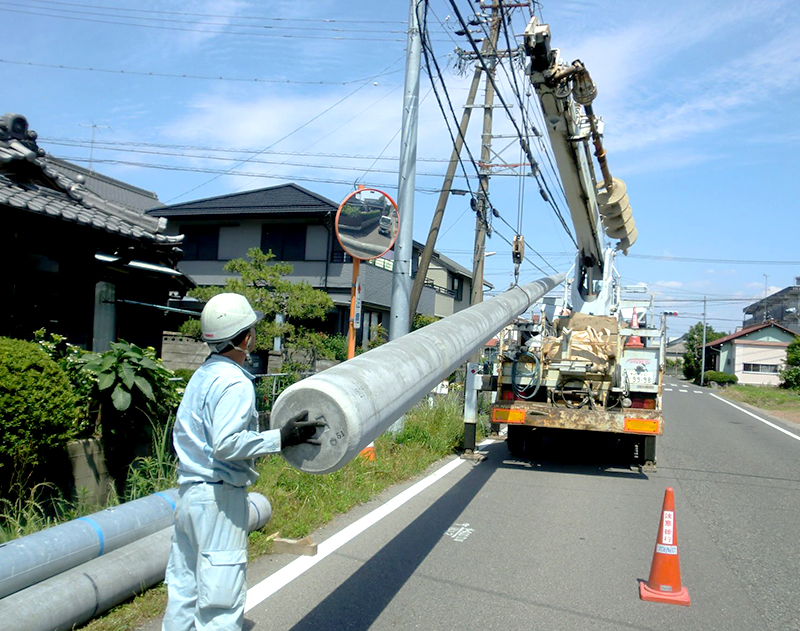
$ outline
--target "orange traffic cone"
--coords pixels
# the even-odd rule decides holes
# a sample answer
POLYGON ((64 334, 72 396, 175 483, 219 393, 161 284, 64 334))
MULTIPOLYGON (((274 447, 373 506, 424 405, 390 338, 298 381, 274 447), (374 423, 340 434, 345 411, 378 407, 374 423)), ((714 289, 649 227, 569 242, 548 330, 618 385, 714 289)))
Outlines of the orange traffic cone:
POLYGON ((373 461, 376 459, 375 448, 374 442, 370 442, 360 453, 359 455, 363 457, 369 461, 373 461))
POLYGON ((642 600, 690 606, 690 599, 687 588, 681 586, 678 551, 678 545, 674 505, 674 496, 672 487, 666 488, 658 534, 648 582, 640 582, 640 596, 642 600))
MULTIPOLYGON (((644 344, 641 340, 640 336, 629 336, 625 344, 626 348, 644 348, 644 344)), ((633 314, 630 325, 630 329, 638 329, 639 327, 638 315, 635 307, 633 310, 633 314)))

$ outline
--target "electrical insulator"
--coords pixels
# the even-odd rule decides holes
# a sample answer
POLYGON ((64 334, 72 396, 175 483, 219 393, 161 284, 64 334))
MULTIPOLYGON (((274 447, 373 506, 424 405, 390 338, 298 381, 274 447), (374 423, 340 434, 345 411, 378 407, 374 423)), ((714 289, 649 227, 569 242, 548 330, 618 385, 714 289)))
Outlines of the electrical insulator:
POLYGON ((524 237, 521 235, 515 235, 513 239, 512 250, 512 257, 513 263, 517 265, 521 264, 524 257, 524 237))

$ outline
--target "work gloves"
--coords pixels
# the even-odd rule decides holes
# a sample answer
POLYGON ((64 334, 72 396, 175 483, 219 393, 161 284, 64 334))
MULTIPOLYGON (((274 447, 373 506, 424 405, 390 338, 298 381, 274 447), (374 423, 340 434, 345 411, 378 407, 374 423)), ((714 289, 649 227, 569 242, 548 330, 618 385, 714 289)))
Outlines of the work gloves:
POLYGON ((308 415, 306 411, 292 418, 280 429, 281 441, 281 449, 291 446, 306 443, 317 445, 321 444, 320 440, 314 439, 317 429, 327 427, 325 422, 318 420, 308 420, 308 415))

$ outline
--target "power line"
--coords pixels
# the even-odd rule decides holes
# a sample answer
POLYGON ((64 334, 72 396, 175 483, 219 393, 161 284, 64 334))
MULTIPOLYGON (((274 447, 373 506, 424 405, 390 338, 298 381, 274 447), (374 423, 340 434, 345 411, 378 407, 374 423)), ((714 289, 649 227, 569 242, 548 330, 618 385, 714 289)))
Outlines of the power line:
MULTIPOLYGON (((162 149, 170 149, 190 151, 207 151, 223 153, 283 155, 306 157, 315 157, 345 159, 399 161, 399 156, 389 156, 358 154, 320 153, 301 151, 288 151, 272 150, 266 151, 250 148, 232 148, 191 145, 137 142, 105 140, 95 141, 95 147, 114 151, 116 147, 121 147, 125 150, 130 147, 150 147, 162 149)), ((79 147, 89 146, 89 141, 82 138, 71 138, 38 136, 39 144, 50 144, 79 147)), ((424 158, 418 157, 417 162, 442 163, 448 163, 449 159, 437 158, 424 158)), ((359 115, 382 100, 386 95, 360 112, 359 115)))
POLYGON ((787 261, 753 260, 731 259, 715 259, 691 257, 678 257, 663 255, 652 255, 630 254, 629 257, 634 258, 678 262, 690 262, 711 263, 761 265, 800 265, 800 261, 787 261))
POLYGON ((555 204, 552 193, 544 180, 540 177, 538 163, 533 156, 527 142, 524 137, 501 93, 498 89, 495 81, 489 72, 486 62, 478 48, 459 9, 454 0, 448 0, 459 21, 472 48, 493 86, 498 98, 506 111, 508 117, 515 129, 522 147, 531 165, 533 174, 539 184, 541 195, 552 208, 558 217, 563 227, 577 248, 577 242, 571 232, 560 210, 555 204))
MULTIPOLYGON (((318 114, 273 143, 260 152, 242 161, 229 169, 232 170, 243 164, 245 164, 256 156, 270 149, 299 131, 331 110, 355 94, 366 86, 372 78, 370 78, 352 92, 347 95, 318 114)), ((169 200, 169 202, 184 196, 202 187, 219 178, 223 174, 220 174, 208 180, 169 200)), ((402 56, 386 67, 382 72, 384 72, 394 65, 402 56)))
MULTIPOLYGON (((480 176, 481 170, 474 158, 456 116, 451 99, 432 49, 427 33, 427 14, 430 3, 426 1, 423 19, 417 19, 423 26, 422 48, 427 72, 435 92, 438 104, 446 124, 454 148, 457 143, 450 124, 450 120, 444 109, 442 102, 435 88, 435 80, 432 74, 428 57, 428 51, 434 60, 438 77, 444 93, 451 114, 461 141, 466 149, 470 161, 477 175, 480 176)), ((520 235, 522 229, 516 229, 508 223, 491 203, 488 198, 488 193, 485 190, 487 207, 491 209, 491 216, 498 218, 510 228, 515 234, 520 235)), ((457 159, 464 175, 470 195, 474 199, 474 194, 461 156, 457 155, 457 159)), ((457 224, 471 207, 467 207, 459 216, 454 223, 442 232, 441 237, 445 236, 450 229, 457 224)), ((553 270, 558 271, 538 252, 530 246, 531 251, 535 253, 553 270)), ((544 273, 544 271, 526 257, 527 261, 544 273)), ((513 247, 510 241, 498 233, 499 236, 513 247)), ((484 71, 491 80, 491 77, 484 64, 484 71)), ((483 219, 488 223, 489 215, 483 219)))
MULTIPOLYGON (((20 14, 41 16, 67 20, 94 23, 119 25, 150 29, 186 32, 196 32, 208 34, 237 35, 276 38, 300 39, 304 40, 315 39, 342 41, 371 41, 406 42, 406 38, 363 37, 343 36, 321 36, 311 35, 307 33, 294 35, 275 33, 267 33, 247 31, 221 30, 214 30, 203 28, 194 28, 174 26, 167 26, 152 24, 139 24, 131 22, 65 15, 26 10, 6 8, 5 12, 20 14)), ((131 17, 128 19, 144 19, 131 17)), ((0 2, 0 4, 11 4, 0 2)), ((41 9, 47 10, 43 6, 41 9)))
MULTIPOLYGON (((214 155, 190 154, 179 152, 173 152, 143 149, 121 148, 108 149, 99 145, 99 143, 94 143, 94 150, 101 149, 107 151, 184 158, 233 162, 241 163, 241 158, 214 155)), ((346 165, 306 163, 274 160, 268 160, 252 158, 247 162, 258 164, 307 168, 317 168, 363 172, 365 167, 356 165, 350 166, 346 165)), ((377 157, 371 166, 366 169, 365 176, 370 172, 385 173, 396 173, 397 169, 381 168, 375 169, 374 165, 381 157, 377 157)), ((416 172, 419 177, 441 177, 441 173, 416 172)), ((53 142, 52 145, 69 146, 77 146, 83 148, 89 147, 90 143, 83 143, 79 145, 75 145, 64 143, 53 142)), ((398 135, 395 134, 390 143, 398 135)), ((459 175, 455 177, 463 177, 459 175)))
POLYGON ((90 8, 97 8, 135 13, 194 16, 199 17, 210 17, 243 19, 281 22, 347 23, 370 24, 398 24, 407 25, 407 20, 357 20, 310 18, 291 18, 264 16, 256 16, 183 12, 148 9, 135 9, 124 7, 93 4, 72 3, 53 0, 30 0, 39 4, 49 4, 63 6, 90 8))
POLYGON ((33 67, 78 71, 94 72, 138 76, 203 80, 224 81, 250 83, 291 84, 314 85, 345 85, 359 83, 402 71, 402 68, 370 77, 341 81, 308 81, 285 79, 257 78, 242 78, 207 75, 197 75, 185 73, 169 73, 154 71, 142 71, 73 66, 62 64, 54 64, 26 61, 0 59, 0 63, 33 67))
MULTIPOLYGON (((343 180, 327 178, 321 178, 293 175, 276 175, 265 173, 237 171, 230 169, 225 170, 208 168, 158 164, 140 162, 94 158, 93 162, 111 165, 131 166, 171 171, 190 172, 246 177, 303 181, 336 184, 351 186, 353 180, 343 180)), ((89 163, 89 158, 67 156, 52 156, 59 159, 77 163, 89 163)), ((369 186, 381 189, 395 189, 396 184, 370 182, 369 186)), ((442 189, 417 187, 416 192, 435 194, 440 193, 442 189)))
MULTIPOLYGON (((229 26, 231 22, 211 22, 199 20, 185 20, 173 18, 166 18, 152 17, 156 13, 175 15, 177 13, 164 13, 156 11, 141 10, 137 11, 146 15, 140 17, 114 13, 120 9, 93 6, 89 8, 101 9, 101 11, 87 11, 72 9, 63 9, 55 7, 30 7, 29 4, 4 0, 0 4, 8 6, 20 6, 39 10, 54 11, 62 13, 72 13, 82 15, 91 15, 105 17, 116 17, 124 19, 198 25, 223 26, 229 26)), ((281 24, 277 26, 258 24, 232 24, 236 26, 242 26, 246 28, 273 29, 299 30, 308 31, 308 26, 290 26, 281 24)), ((375 29, 349 29, 339 28, 334 26, 326 29, 335 32, 358 32, 375 33, 375 29)), ((44 0, 28 0, 41 4, 62 4, 57 2, 51 2, 44 0)), ((405 30, 383 30, 390 34, 405 34, 405 30)), ((222 19, 231 20, 240 20, 239 16, 226 16, 222 19)), ((196 14, 205 17, 219 17, 205 14, 196 14)), ((57 14, 51 17, 62 17, 57 14)), ((325 27, 315 27, 320 30, 325 27)))

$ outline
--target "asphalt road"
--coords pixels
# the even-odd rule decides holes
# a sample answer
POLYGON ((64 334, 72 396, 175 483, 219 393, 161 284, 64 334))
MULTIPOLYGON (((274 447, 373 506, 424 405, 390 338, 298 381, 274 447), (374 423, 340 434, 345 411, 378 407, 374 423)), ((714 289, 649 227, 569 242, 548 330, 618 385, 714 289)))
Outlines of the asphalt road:
MULTIPOLYGON (((416 629, 545 630, 800 630, 800 441, 717 399, 712 390, 677 384, 665 393, 665 435, 658 444, 658 472, 644 475, 623 466, 613 449, 576 449, 572 442, 553 441, 534 460, 510 458, 503 442, 484 446, 489 458, 478 465, 460 460, 441 464, 450 468, 424 488, 408 483, 338 519, 312 536, 321 546, 317 557, 270 556, 250 564, 246 629, 307 631, 416 629), (690 607, 644 602, 638 598, 638 581, 648 577, 665 487, 675 488, 676 518, 682 579, 693 601, 690 607)), ((800 428, 761 415, 765 419, 800 438, 800 428)))

